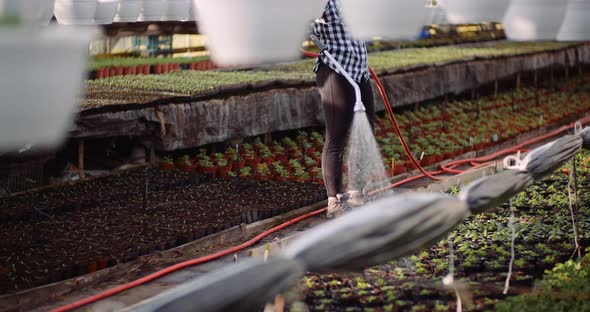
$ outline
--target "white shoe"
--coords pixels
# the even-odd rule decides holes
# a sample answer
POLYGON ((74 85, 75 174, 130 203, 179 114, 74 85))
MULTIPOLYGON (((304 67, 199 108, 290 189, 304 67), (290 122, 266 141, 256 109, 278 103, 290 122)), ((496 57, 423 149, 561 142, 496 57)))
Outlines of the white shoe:
POLYGON ((335 197, 329 197, 328 200, 328 205, 326 217, 329 219, 337 217, 341 215, 350 209, 348 202, 346 198, 343 194, 339 194, 335 197))
POLYGON ((363 205, 367 202, 366 196, 363 195, 361 191, 353 190, 349 191, 348 192, 348 201, 349 205, 353 207, 357 207, 363 205))

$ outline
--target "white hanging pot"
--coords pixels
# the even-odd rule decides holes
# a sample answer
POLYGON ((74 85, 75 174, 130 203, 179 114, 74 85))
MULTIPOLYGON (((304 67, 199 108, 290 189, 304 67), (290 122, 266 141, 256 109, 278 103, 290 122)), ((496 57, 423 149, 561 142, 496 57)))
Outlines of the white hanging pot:
POLYGON ((249 65, 290 60, 295 59, 300 56, 300 48, 312 20, 321 16, 326 2, 325 0, 260 0, 256 1, 234 0, 194 0, 194 7, 198 8, 196 13, 200 28, 207 37, 208 45, 213 61, 220 65, 226 66, 237 65, 249 65))
POLYGON ((590 40, 590 0, 569 0, 566 11, 565 17, 557 37, 557 40, 564 41, 581 41, 590 40))
POLYGON ((340 12, 344 23, 347 27, 353 37, 358 39, 369 40, 375 37, 380 37, 388 39, 400 40, 417 39, 424 24, 427 20, 428 12, 425 8, 425 1, 417 0, 365 0, 361 1, 357 0, 341 0, 340 12))
POLYGON ((555 40, 564 18, 566 9, 567 2, 560 0, 512 0, 511 4, 504 18, 503 24, 506 35, 508 39, 518 41, 551 40, 555 40))
POLYGON ((93 29, 77 29, 52 26, 41 29, 0 29, 0 68, 4 69, 0 73, 0 108, 0 149, 7 150, 22 148, 26 144, 51 147, 60 143, 71 126, 74 113, 79 102, 86 68, 88 45, 97 32, 93 29))
POLYGON ((143 4, 143 0, 119 0, 117 13, 114 19, 115 22, 135 22, 137 21, 142 10, 143 4))
POLYGON ((193 1, 189 0, 167 0, 166 5, 164 9, 164 13, 162 17, 162 21, 184 21, 188 20, 191 7, 190 3, 193 1))
POLYGON ((53 17, 54 13, 55 0, 45 0, 44 2, 43 0, 41 7, 41 11, 39 21, 42 25, 48 25, 53 17))
POLYGON ((193 1, 189 1, 189 12, 188 21, 196 21, 196 13, 197 9, 195 6, 195 2, 193 1))
POLYGON ((14 15, 23 18, 26 23, 33 23, 39 25, 48 25, 53 15, 54 0, 0 0, 0 15, 14 15))
POLYGON ((165 6, 165 0, 143 0, 143 6, 142 11, 139 17, 138 21, 160 21, 162 16, 163 10, 165 6))
POLYGON ((426 10, 426 17, 424 25, 426 26, 431 25, 436 25, 445 24, 446 20, 446 16, 443 10, 440 6, 426 6, 425 5, 424 10, 426 10))
POLYGON ((501 22, 510 4, 511 0, 444 0, 441 4, 446 9, 446 18, 450 24, 464 24, 488 22, 501 22))
POLYGON ((111 24, 116 16, 118 8, 118 0, 97 0, 97 6, 95 16, 95 24, 111 24))
POLYGON ((85 25, 93 24, 97 5, 97 0, 55 0, 54 14, 59 23, 68 25, 73 24, 85 25))

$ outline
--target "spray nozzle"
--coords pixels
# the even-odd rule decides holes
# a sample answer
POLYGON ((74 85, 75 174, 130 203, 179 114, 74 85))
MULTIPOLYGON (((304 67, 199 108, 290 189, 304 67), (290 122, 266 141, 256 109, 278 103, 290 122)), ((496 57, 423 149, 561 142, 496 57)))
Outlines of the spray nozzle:
POLYGON ((356 102, 356 103, 354 107, 354 112, 360 112, 358 111, 365 112, 366 110, 364 104, 360 101, 356 102))

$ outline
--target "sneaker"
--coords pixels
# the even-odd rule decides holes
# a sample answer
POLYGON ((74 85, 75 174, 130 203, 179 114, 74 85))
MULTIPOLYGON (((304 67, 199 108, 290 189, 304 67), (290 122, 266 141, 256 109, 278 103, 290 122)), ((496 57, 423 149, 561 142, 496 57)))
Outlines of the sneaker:
POLYGON ((361 191, 352 190, 347 192, 349 197, 348 202, 352 207, 357 207, 363 205, 367 202, 366 196, 363 195, 361 191))
POLYGON ((350 210, 347 200, 344 195, 340 194, 339 194, 335 197, 329 197, 328 200, 328 205, 326 217, 329 219, 337 217, 341 215, 345 212, 349 210, 350 210))

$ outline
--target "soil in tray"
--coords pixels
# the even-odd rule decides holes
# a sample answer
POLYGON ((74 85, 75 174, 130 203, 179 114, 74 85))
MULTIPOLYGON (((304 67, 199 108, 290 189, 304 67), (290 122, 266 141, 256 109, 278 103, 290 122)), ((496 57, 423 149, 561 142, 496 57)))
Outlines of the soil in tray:
POLYGON ((239 224, 252 222, 292 210, 322 200, 325 195, 322 186, 295 182, 283 182, 244 180, 238 184, 235 180, 221 180, 205 181, 200 177, 174 171, 162 171, 154 169, 140 169, 101 179, 0 199, 0 214, 2 218, 0 230, 0 293, 4 294, 50 283, 99 270, 117 263, 131 261, 139 256, 174 247, 239 224), (146 182, 148 187, 147 198, 145 192, 146 182))

